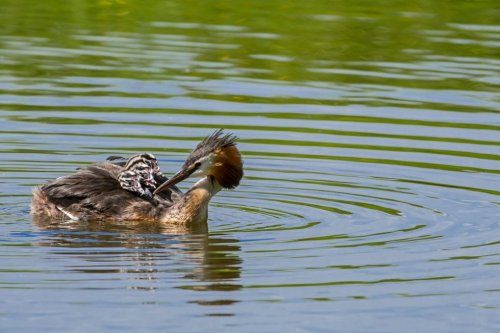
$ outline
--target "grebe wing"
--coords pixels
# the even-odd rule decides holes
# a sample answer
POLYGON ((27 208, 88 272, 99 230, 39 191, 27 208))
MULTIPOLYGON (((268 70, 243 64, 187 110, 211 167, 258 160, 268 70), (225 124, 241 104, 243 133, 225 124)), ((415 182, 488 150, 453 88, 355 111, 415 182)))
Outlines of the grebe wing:
POLYGON ((87 198, 96 198, 106 193, 121 189, 117 180, 117 174, 121 171, 121 167, 108 163, 97 163, 79 170, 75 173, 60 177, 42 186, 41 189, 49 200, 62 207, 66 207, 74 203, 79 202, 87 198))
MULTIPOLYGON (((118 175, 124 168, 110 163, 97 163, 84 168, 72 174, 58 178, 41 187, 41 190, 50 202, 54 204, 58 210, 71 219, 83 219, 91 217, 119 217, 125 208, 130 205, 135 203, 146 207, 150 207, 154 205, 153 203, 141 198, 136 194, 123 189, 120 185, 117 179, 118 175)), ((168 202, 162 201, 162 205, 170 206, 168 202)))

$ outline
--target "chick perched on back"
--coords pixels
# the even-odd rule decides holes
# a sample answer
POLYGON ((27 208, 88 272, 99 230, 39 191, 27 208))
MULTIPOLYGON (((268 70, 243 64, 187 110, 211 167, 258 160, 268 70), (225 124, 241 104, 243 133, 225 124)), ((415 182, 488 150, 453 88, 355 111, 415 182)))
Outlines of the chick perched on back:
MULTIPOLYGON (((156 189, 158 184, 162 183, 167 179, 162 174, 156 159, 154 155, 147 153, 143 153, 132 157, 125 163, 123 171, 118 175, 118 180, 121 187, 126 190, 135 193, 141 197, 148 199, 152 199, 153 195, 152 194, 156 189)), ((115 159, 111 158, 111 162, 115 159)))

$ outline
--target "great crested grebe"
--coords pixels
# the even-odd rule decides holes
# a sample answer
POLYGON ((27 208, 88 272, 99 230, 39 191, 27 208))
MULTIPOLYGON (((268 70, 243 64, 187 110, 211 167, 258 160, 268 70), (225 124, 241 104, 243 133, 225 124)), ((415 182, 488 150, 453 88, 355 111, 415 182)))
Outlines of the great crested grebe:
POLYGON ((76 173, 58 178, 34 189, 30 212, 37 217, 60 218, 69 218, 73 220, 137 220, 171 224, 189 224, 206 222, 208 215, 208 204, 211 198, 223 188, 230 189, 237 187, 243 175, 243 165, 240 153, 236 147, 236 137, 218 130, 200 142, 190 154, 179 172, 169 179, 162 174, 154 156, 146 153, 134 156, 128 160, 115 156, 111 157, 105 162, 94 164, 79 170, 76 173), (184 194, 174 185, 189 177, 202 178, 184 194))

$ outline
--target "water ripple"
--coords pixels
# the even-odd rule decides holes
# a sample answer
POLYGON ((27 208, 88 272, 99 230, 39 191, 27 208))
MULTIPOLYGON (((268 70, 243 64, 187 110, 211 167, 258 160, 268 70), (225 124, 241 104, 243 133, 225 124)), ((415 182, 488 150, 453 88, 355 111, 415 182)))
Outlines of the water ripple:
POLYGON ((441 6, 427 0, 419 9, 389 1, 391 8, 340 2, 334 10, 324 2, 297 3, 292 6, 277 1, 239 6, 226 2, 196 5, 176 1, 142 6, 128 1, 22 6, 31 1, 7 2, 0 16, 5 24, 0 30, 0 199, 0 281, 5 307, 0 316, 9 331, 33 330, 68 331, 68 321, 90 331, 89 323, 124 330, 161 330, 160 318, 170 319, 172 330, 190 332, 202 326, 254 331, 257 322, 265 331, 302 330, 385 331, 388 325, 403 333, 424 326, 440 331, 495 331, 493 310, 498 309, 499 229, 500 118, 498 45, 500 28, 493 17, 494 2, 441 6), (221 192, 211 201, 208 228, 121 223, 105 224, 32 220, 28 213, 31 187, 113 154, 131 155, 144 150, 156 154, 165 173, 173 174, 200 139, 220 126, 236 133, 245 162, 245 176, 237 190, 221 192), (451 324, 463 324, 455 330, 451 324))

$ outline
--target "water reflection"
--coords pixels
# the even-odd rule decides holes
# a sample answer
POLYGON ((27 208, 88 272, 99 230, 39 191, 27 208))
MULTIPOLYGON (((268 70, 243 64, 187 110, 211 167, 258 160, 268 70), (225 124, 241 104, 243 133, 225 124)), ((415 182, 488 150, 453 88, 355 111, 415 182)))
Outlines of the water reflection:
MULTIPOLYGON (((69 271, 82 274, 119 275, 120 280, 133 281, 126 288, 133 290, 145 290, 154 291, 160 288, 169 288, 174 285, 167 283, 173 273, 186 281, 181 284, 176 280, 174 287, 181 289, 199 291, 235 291, 242 288, 240 281, 242 261, 239 255, 240 250, 239 241, 235 238, 220 235, 214 236, 209 234, 207 223, 196 226, 164 226, 148 223, 102 223, 98 222, 78 223, 71 222, 63 225, 58 221, 36 217, 33 222, 41 229, 47 232, 37 245, 51 248, 58 255, 70 256, 78 259, 78 264, 67 267, 69 271)), ((229 305, 239 301, 228 296, 223 299, 209 300, 201 299, 188 302, 202 305, 229 305)))

